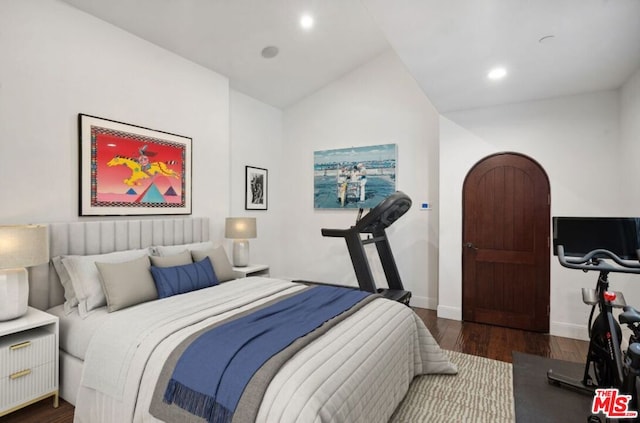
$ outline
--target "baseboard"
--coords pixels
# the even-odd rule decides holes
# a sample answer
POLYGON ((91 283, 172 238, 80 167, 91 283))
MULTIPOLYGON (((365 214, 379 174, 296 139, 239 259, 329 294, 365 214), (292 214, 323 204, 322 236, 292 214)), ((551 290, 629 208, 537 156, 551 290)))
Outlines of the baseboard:
POLYGON ((556 322, 550 321, 550 335, 571 338, 580 340, 584 340, 588 341, 588 335, 586 327, 586 324, 580 325, 570 323, 560 322, 556 322))
MULTIPOLYGON (((581 325, 561 322, 550 322, 550 334, 556 336, 588 341, 588 336, 585 325, 581 325)), ((420 297, 414 297, 411 301, 412 306, 423 308, 428 308, 433 310, 437 310, 437 317, 440 318, 462 321, 462 312, 461 308, 448 306, 439 305, 435 306, 432 302, 429 302, 429 306, 423 307, 419 299, 414 302, 414 298, 422 298, 420 297)), ((423 298, 427 300, 431 299, 423 298)))
POLYGON ((437 308, 437 317, 442 318, 461 321, 462 319, 462 313, 461 308, 457 307, 452 307, 448 306, 438 305, 437 308))

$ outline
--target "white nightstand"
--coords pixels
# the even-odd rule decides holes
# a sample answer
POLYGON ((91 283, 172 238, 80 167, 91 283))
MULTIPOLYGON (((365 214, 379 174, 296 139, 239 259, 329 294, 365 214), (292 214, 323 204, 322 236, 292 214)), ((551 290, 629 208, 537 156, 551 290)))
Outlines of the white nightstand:
POLYGON ((27 313, 20 318, 8 321, 0 322, 0 417, 50 396, 54 397, 54 407, 58 408, 58 343, 59 323, 57 317, 36 309, 29 307, 27 313))
POLYGON ((244 267, 232 267, 236 278, 244 278, 252 276, 260 276, 269 277, 269 265, 251 264, 244 267))

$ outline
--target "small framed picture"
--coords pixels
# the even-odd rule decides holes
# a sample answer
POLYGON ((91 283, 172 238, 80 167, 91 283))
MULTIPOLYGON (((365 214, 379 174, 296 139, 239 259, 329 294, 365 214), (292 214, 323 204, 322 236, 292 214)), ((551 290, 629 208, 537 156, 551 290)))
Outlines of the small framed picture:
POLYGON ((245 166, 245 210, 267 210, 268 202, 268 170, 266 169, 249 166, 245 166))

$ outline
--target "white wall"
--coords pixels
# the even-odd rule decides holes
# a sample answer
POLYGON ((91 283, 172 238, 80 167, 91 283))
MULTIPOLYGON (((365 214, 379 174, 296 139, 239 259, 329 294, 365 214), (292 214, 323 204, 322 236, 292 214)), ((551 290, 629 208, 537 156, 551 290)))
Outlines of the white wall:
MULTIPOLYGON (((230 89, 227 79, 56 0, 1 0, 0 7, 0 160, 1 224, 78 220, 78 158, 77 113, 85 113, 193 137, 193 215, 211 217, 213 239, 222 239, 224 218, 232 214, 258 217, 258 239, 251 240, 252 261, 270 264, 274 275, 350 284, 356 283, 344 240, 321 237, 321 227, 346 228, 354 223, 356 211, 313 210, 313 151, 385 143, 398 143, 398 187, 419 203, 426 200, 436 207, 430 212, 419 211, 415 206, 388 231, 404 284, 414 292, 414 305, 438 309, 442 317, 461 318, 461 190, 465 174, 480 159, 498 151, 517 151, 535 158, 548 172, 552 185, 552 215, 638 215, 640 186, 636 182, 636 159, 640 150, 640 70, 620 90, 439 115, 391 50, 350 73, 283 112, 230 89), (244 210, 244 165, 269 169, 269 210, 260 212, 244 210)), ((560 268, 552 256, 551 329, 554 334, 583 337, 587 308, 580 302, 579 287, 593 285, 592 276, 560 268)), ((631 304, 640 304, 640 283, 615 277, 631 304)), ((372 259, 376 279, 384 279, 378 264, 372 259)))
MULTIPOLYGON (((234 90, 230 91, 230 112, 231 116, 230 127, 231 147, 230 170, 230 216, 239 217, 255 217, 257 225, 257 238, 250 240, 250 262, 256 264, 269 264, 271 275, 281 275, 284 271, 282 264, 282 253, 279 248, 272 248, 282 242, 282 228, 286 214, 282 199, 283 185, 282 175, 287 169, 282 165, 283 137, 283 130, 282 126, 283 114, 281 110, 261 102, 234 90), (245 169, 246 165, 268 169, 268 207, 266 211, 245 210, 245 169)), ((227 250, 230 254, 232 250, 231 241, 227 241, 227 250)))
POLYGON ((626 191, 622 193, 623 205, 630 210, 626 214, 632 216, 636 216, 640 215, 640 183, 638 183, 638 161, 640 157, 640 69, 624 84, 620 91, 620 120, 621 144, 623 163, 622 169, 626 183, 625 185, 626 191))
MULTIPOLYGON (((357 284, 344 239, 322 237, 320 228, 347 228, 355 223, 356 210, 314 210, 313 152, 318 150, 392 143, 398 144, 397 188, 410 196, 415 201, 412 209, 387 230, 402 280, 406 288, 413 291, 412 305, 435 308, 437 295, 437 244, 438 210, 419 211, 416 204, 421 201, 431 201, 438 198, 438 114, 394 53, 389 51, 284 111, 284 148, 280 165, 284 190, 282 197, 284 217, 284 275, 295 278, 353 285, 357 284)), ((384 279, 379 262, 371 260, 378 285, 384 286, 384 279)))
MULTIPOLYGON (((462 187, 465 176, 474 164, 486 156, 497 152, 510 151, 526 154, 538 162, 547 171, 551 186, 551 214, 556 215, 638 215, 637 211, 626 208, 620 204, 620 190, 626 183, 619 173, 619 120, 620 110, 617 90, 450 113, 441 117, 440 178, 440 262, 438 315, 461 320, 461 301, 462 187)), ((551 257, 551 334, 582 338, 586 335, 585 323, 589 309, 581 301, 580 288, 595 285, 595 276, 562 268, 555 257, 551 257)))
POLYGON ((3 200, 0 215, 1 223, 49 222, 78 220, 78 149, 77 114, 85 113, 191 137, 193 141, 193 215, 211 217, 213 238, 221 238, 224 219, 229 211, 229 91, 227 78, 210 71, 58 1, 52 0, 3 0, 0 4, 0 133, 0 196, 3 200))
MULTIPOLYGON (((619 201, 620 209, 619 216, 640 216, 640 184, 638 180, 638 159, 640 155, 640 69, 638 69, 620 89, 620 143, 621 157, 619 169, 623 183, 619 201)), ((636 276, 620 277, 620 275, 614 275, 609 278, 617 282, 610 285, 616 290, 622 291, 628 304, 640 309, 640 277, 636 276)))

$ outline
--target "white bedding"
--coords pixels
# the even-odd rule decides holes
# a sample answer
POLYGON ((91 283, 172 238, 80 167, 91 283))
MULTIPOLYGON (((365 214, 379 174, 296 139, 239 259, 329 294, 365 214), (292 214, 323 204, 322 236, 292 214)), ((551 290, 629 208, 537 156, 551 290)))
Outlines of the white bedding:
POLYGON ((68 314, 64 309, 64 305, 60 305, 46 311, 49 313, 59 317, 60 337, 59 341, 60 349, 81 360, 84 360, 89 344, 92 338, 105 319, 109 317, 106 307, 98 309, 90 315, 83 319, 79 314, 76 307, 68 314))
MULTIPOLYGON (((279 371, 267 390, 256 421, 263 422, 386 422, 406 393, 414 375, 428 373, 455 373, 456 369, 448 360, 415 313, 402 304, 379 298, 365 306, 357 313, 337 325, 324 336, 304 348, 279 371)), ((164 363, 174 347, 191 334, 205 326, 252 307, 258 302, 265 302, 303 288, 299 284, 268 278, 254 277, 233 281, 214 287, 143 304, 110 314, 93 337, 86 352, 84 372, 76 403, 75 422, 158 422, 148 411, 156 381, 164 363)))

